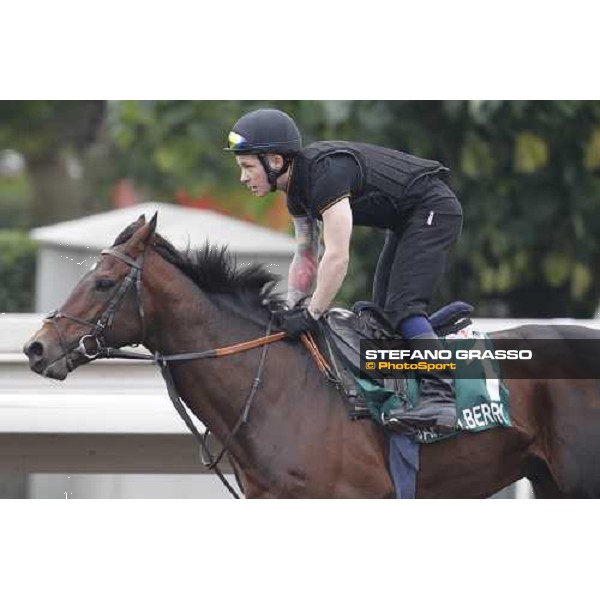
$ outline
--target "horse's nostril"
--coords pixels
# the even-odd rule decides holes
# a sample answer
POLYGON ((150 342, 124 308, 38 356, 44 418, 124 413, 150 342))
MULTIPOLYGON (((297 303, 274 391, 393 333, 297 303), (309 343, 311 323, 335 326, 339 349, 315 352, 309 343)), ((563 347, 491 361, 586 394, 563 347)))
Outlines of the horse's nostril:
POLYGON ((33 357, 39 357, 43 355, 44 351, 43 345, 39 342, 36 341, 29 345, 26 352, 28 356, 33 357))

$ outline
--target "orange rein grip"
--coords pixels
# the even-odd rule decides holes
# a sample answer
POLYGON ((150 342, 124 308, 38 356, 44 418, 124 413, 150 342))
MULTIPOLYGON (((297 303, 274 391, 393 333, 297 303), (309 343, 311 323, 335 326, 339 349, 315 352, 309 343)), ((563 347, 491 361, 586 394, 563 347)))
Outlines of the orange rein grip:
POLYGON ((248 350, 279 341, 288 335, 284 332, 280 332, 273 334, 245 342, 221 348, 215 350, 215 357, 221 357, 231 355, 248 350))
POLYGON ((310 334, 302 334, 301 339, 311 354, 317 365, 324 375, 328 375, 331 369, 326 360, 323 356, 319 350, 310 334))
MULTIPOLYGON (((273 334, 252 340, 221 348, 215 350, 215 357, 222 357, 232 355, 259 347, 282 340, 288 335, 284 331, 273 334)), ((312 356, 320 370, 327 375, 331 369, 326 360, 316 345, 311 335, 302 333, 301 340, 312 356)))

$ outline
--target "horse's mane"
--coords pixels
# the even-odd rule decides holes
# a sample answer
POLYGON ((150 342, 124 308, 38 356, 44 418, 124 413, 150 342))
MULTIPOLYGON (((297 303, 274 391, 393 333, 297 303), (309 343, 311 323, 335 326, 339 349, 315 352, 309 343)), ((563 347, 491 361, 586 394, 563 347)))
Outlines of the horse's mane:
MULTIPOLYGON (((226 246, 211 246, 207 241, 201 249, 188 248, 182 252, 177 250, 169 241, 158 234, 154 232, 152 246, 157 253, 191 279, 200 289, 210 294, 229 294, 262 305, 267 302, 272 305, 283 305, 283 299, 272 289, 281 277, 269 272, 264 265, 256 264, 239 267, 226 246)), ((139 227, 138 223, 131 223, 115 240, 112 246, 117 246, 128 241, 139 227)))

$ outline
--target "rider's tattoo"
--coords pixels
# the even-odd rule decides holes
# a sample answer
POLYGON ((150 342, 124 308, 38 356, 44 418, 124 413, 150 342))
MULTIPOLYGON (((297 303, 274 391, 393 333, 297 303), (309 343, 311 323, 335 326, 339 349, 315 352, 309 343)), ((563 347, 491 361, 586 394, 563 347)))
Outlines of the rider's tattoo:
POLYGON ((295 254, 289 270, 287 300, 289 305, 293 305, 306 296, 312 294, 316 285, 318 262, 320 228, 318 223, 308 217, 294 217, 297 246, 295 254))

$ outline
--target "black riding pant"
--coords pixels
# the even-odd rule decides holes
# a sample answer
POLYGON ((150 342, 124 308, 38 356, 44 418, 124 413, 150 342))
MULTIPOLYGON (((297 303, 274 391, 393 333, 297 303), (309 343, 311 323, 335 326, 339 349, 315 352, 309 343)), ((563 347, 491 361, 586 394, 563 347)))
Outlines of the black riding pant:
POLYGON ((462 227, 462 214, 459 204, 454 197, 452 204, 447 205, 451 210, 444 211, 445 203, 438 203, 430 208, 418 208, 399 226, 387 232, 386 240, 378 261, 373 284, 373 302, 383 310, 392 325, 397 329, 402 321, 410 316, 418 315, 427 316, 431 299, 444 273, 450 253, 459 239, 462 227))

